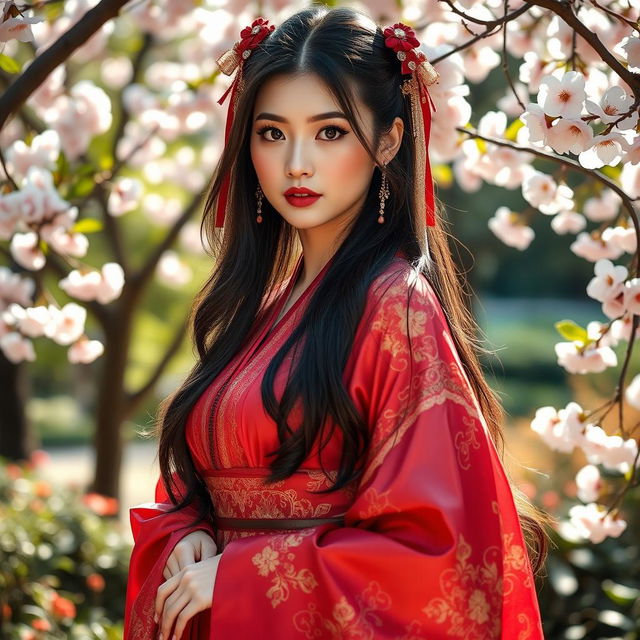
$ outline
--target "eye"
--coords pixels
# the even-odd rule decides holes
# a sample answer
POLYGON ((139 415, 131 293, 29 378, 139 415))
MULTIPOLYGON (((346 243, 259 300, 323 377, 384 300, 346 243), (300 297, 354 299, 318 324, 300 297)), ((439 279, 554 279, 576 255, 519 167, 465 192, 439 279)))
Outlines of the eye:
MULTIPOLYGON (((348 131, 336 125, 329 125, 320 130, 322 131, 337 131, 340 135, 336 137, 335 133, 331 134, 329 137, 324 139, 326 141, 331 141, 339 139, 348 133, 348 131)), ((268 125, 259 129, 256 133, 264 139, 270 142, 274 142, 283 139, 282 137, 276 137, 276 139, 271 138, 271 139, 265 137, 264 135, 267 131, 271 131, 278 132, 281 136, 282 131, 276 127, 268 125)))

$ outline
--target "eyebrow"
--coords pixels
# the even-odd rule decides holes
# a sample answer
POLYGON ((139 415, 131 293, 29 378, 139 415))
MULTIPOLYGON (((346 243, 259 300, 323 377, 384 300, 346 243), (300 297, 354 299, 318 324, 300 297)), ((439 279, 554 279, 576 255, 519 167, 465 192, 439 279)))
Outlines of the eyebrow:
MULTIPOLYGON (((328 119, 333 118, 339 118, 348 119, 344 113, 337 111, 332 111, 312 116, 306 120, 309 123, 328 119)), ((271 113, 263 112, 258 115, 255 119, 255 121, 262 119, 267 119, 276 121, 284 123, 288 123, 288 120, 280 116, 271 113)))

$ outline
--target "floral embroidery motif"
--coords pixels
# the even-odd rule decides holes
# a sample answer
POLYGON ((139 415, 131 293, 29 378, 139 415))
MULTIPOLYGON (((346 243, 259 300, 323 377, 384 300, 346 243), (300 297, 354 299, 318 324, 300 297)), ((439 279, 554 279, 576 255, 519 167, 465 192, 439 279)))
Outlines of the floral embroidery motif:
POLYGON ((372 486, 365 491, 359 499, 368 503, 367 507, 359 510, 357 517, 363 520, 371 517, 375 517, 391 511, 400 512, 401 510, 389 501, 390 490, 380 493, 376 488, 372 486))
POLYGON ((500 551, 497 547, 489 547, 485 552, 482 565, 469 562, 471 547, 460 533, 456 554, 456 566, 443 571, 440 577, 440 586, 444 596, 433 598, 423 610, 426 615, 441 624, 449 621, 448 635, 469 640, 480 638, 486 639, 499 638, 501 625, 502 582, 496 562, 488 560, 492 552, 497 552, 498 559, 500 551))
POLYGON ((294 627, 308 638, 324 638, 358 640, 374 640, 376 629, 382 626, 382 620, 376 612, 390 610, 392 603, 391 597, 381 589, 380 584, 376 581, 371 581, 361 594, 356 596, 357 608, 351 605, 344 594, 331 610, 331 617, 325 617, 318 609, 316 603, 309 603, 306 609, 297 612, 293 617, 294 627), (321 636, 317 634, 322 629, 321 636))
POLYGON ((470 449, 479 449, 480 445, 476 437, 477 424, 473 418, 469 416, 465 416, 462 421, 468 428, 464 431, 460 431, 455 435, 454 442, 457 454, 458 463, 463 470, 468 470, 470 466, 470 449))
POLYGON ((316 531, 312 528, 302 530, 296 533, 278 534, 269 536, 269 542, 262 551, 252 556, 252 563, 257 567, 260 576, 267 577, 271 574, 275 574, 272 579, 271 586, 266 593, 274 609, 289 598, 291 587, 308 594, 319 584, 310 569, 305 568, 297 570, 293 562, 295 555, 290 549, 299 546, 305 537, 313 534, 316 531))
MULTIPOLYGON (((434 598, 421 610, 430 618, 435 619, 438 624, 449 624, 447 635, 467 640, 501 638, 501 611, 506 602, 505 598, 510 594, 515 586, 521 584, 528 588, 532 587, 530 574, 528 569, 525 549, 519 543, 512 543, 513 533, 503 534, 503 549, 493 546, 488 547, 483 554, 483 563, 477 565, 469 561, 472 553, 471 547, 460 533, 456 556, 456 566, 445 570, 440 577, 440 587, 444 596, 434 598)), ((528 616, 520 612, 518 619, 524 626, 517 639, 523 640, 528 637, 532 624, 528 616)))

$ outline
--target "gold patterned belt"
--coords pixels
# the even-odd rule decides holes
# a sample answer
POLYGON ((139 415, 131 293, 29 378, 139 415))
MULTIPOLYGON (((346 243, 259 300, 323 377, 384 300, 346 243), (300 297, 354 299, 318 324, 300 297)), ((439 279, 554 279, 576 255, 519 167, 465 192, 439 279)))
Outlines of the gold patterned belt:
POLYGON ((269 519, 247 518, 249 519, 214 516, 213 521, 214 527, 219 528, 230 529, 299 529, 317 526, 328 523, 334 523, 344 524, 344 514, 338 516, 323 518, 314 518, 302 519, 294 518, 290 519, 274 518, 269 519))

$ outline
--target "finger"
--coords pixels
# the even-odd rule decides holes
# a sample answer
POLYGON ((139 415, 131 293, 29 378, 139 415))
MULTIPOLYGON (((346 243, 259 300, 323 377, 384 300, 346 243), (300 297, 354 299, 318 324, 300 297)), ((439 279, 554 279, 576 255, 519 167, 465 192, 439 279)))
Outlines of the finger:
POLYGON ((199 556, 198 560, 201 561, 214 556, 217 554, 217 546, 214 540, 208 536, 202 538, 199 547, 199 556))
POLYGON ((179 565, 174 553, 172 553, 169 557, 166 564, 163 572, 163 576, 167 579, 171 577, 177 573, 180 569, 179 565))
POLYGON ((189 544, 184 546, 179 549, 176 555, 176 559, 178 567, 178 571, 195 562, 196 562, 196 553, 193 545, 189 544))
POLYGON ((160 586, 157 591, 154 610, 155 614, 154 619, 157 622, 161 620, 165 602, 169 596, 171 596, 179 583, 179 575, 174 575, 160 586))
POLYGON ((186 605, 179 614, 176 620, 175 631, 174 631, 176 639, 180 640, 187 624, 191 618, 204 609, 204 608, 200 606, 192 599, 186 605))
MULTIPOLYGON (((163 640, 171 640, 170 632, 174 625, 174 622, 180 613, 189 603, 189 598, 188 594, 181 590, 178 590, 166 601, 161 620, 160 630, 163 640)), ((181 637, 176 634, 176 639, 181 637)))

